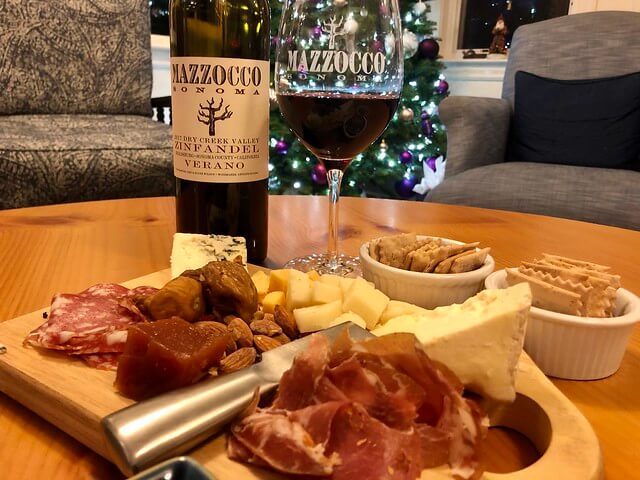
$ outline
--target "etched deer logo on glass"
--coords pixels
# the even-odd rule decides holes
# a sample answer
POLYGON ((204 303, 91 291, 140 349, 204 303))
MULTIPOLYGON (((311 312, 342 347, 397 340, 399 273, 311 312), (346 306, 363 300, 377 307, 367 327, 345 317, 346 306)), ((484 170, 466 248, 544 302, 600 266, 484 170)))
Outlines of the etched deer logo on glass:
POLYGON ((214 105, 215 101, 213 97, 211 99, 206 101, 207 105, 199 104, 198 118, 198 122, 208 125, 209 131, 209 136, 216 136, 215 127, 216 121, 223 121, 229 118, 233 115, 233 112, 229 110, 230 106, 226 104, 225 109, 221 115, 217 116, 215 114, 222 109, 223 103, 222 97, 218 106, 214 105))
POLYGON ((328 49, 335 50, 335 38, 339 36, 343 36, 348 33, 344 26, 344 17, 341 17, 339 22, 337 21, 335 16, 330 18, 330 22, 322 22, 322 31, 329 35, 328 49))

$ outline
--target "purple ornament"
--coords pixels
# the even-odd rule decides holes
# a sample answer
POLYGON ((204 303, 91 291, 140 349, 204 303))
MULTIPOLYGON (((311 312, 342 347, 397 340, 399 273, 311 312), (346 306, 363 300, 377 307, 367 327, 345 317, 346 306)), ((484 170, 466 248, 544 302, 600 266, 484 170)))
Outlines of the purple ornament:
POLYGON ((375 52, 383 52, 384 50, 384 43, 380 40, 374 40, 372 43, 372 50, 375 52))
POLYGON ((318 185, 327 185, 327 172, 325 167, 321 164, 317 164, 312 168, 311 177, 314 183, 318 185))
POLYGON ((434 60, 438 57, 439 51, 439 44, 435 39, 431 38, 426 38, 419 43, 418 48, 418 53, 421 58, 430 60, 434 60))
POLYGON ((403 164, 407 164, 411 162, 413 159, 413 155, 410 151, 406 150, 401 153, 399 159, 400 157, 400 162, 403 164))
POLYGON ((286 155, 288 152, 289 145, 283 140, 278 140, 275 146, 275 150, 277 154, 282 155, 286 155))
POLYGON ((432 137, 434 132, 432 123, 431 123, 430 119, 423 119, 421 123, 421 128, 423 133, 427 138, 431 138, 432 137))
POLYGON ((421 114, 421 119, 424 120, 425 120, 429 118, 429 114, 425 111, 423 110, 421 114))
POLYGON ((436 170, 436 161, 437 157, 435 156, 430 156, 426 161, 427 166, 433 171, 435 172, 436 170))
POLYGON ((280 41, 280 37, 278 36, 273 36, 271 39, 271 44, 272 48, 273 48, 277 47, 280 41))
POLYGON ((323 32, 322 33, 322 28, 319 26, 315 26, 312 30, 312 37, 317 40, 318 39, 320 38, 323 32))
POLYGON ((443 95, 447 93, 449 89, 449 83, 444 80, 440 80, 437 85, 436 88, 436 92, 441 95, 443 95))
POLYGON ((410 197, 414 194, 413 187, 418 183, 416 177, 411 177, 409 178, 405 178, 395 183, 395 189, 398 194, 402 197, 406 198, 410 197))

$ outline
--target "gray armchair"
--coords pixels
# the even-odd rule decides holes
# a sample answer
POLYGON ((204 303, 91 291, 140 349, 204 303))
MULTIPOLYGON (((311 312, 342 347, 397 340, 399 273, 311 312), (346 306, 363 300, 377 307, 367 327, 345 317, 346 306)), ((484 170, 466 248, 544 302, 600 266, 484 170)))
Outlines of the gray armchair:
POLYGON ((151 120, 151 84, 152 80, 148 0, 89 2, 82 0, 62 0, 54 3, 49 0, 5 0, 0 3, 0 209, 77 201, 172 194, 174 187, 171 163, 170 126, 151 120))
POLYGON ((428 194, 427 201, 533 213, 562 217, 640 230, 640 172, 627 170, 512 161, 505 161, 509 128, 514 100, 514 76, 517 71, 525 71, 544 77, 568 80, 609 77, 640 71, 640 13, 624 12, 595 12, 562 17, 521 27, 515 33, 506 68, 501 99, 450 96, 440 104, 440 116, 447 129, 448 137, 447 167, 443 183, 428 194))

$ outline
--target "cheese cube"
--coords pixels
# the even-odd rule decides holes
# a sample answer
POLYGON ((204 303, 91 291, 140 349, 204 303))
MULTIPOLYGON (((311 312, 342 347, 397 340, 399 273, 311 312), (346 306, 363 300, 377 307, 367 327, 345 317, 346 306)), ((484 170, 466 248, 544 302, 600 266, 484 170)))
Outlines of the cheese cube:
POLYGON ((264 271, 260 270, 252 274, 251 278, 253 282, 256 287, 258 293, 259 301, 261 302, 266 294, 268 293, 269 289, 269 276, 264 271))
POLYGON ((308 276, 304 273, 296 270, 289 270, 286 298, 287 309, 291 311, 297 308, 306 307, 311 305, 311 287, 312 283, 308 276))
POLYGON ((389 320, 402 315, 425 313, 429 311, 418 306, 408 303, 400 301, 394 300, 390 300, 386 308, 383 312, 380 319, 379 324, 385 324, 389 320))
POLYGON ((353 278, 339 277, 339 285, 343 292, 343 296, 346 295, 347 291, 349 290, 356 280, 361 280, 366 283, 362 278, 355 279, 353 278))
POLYGON ((326 304, 296 309, 293 312, 294 318, 301 333, 311 332, 321 330, 327 328, 336 318, 342 314, 342 302, 338 300, 326 304))
POLYGON ((269 292, 278 291, 286 292, 288 284, 288 278, 290 269, 279 269, 270 271, 269 284, 269 292))
POLYGON ((342 290, 337 286, 317 281, 318 282, 313 282, 311 292, 311 304, 316 305, 328 303, 338 300, 342 301, 342 290))
POLYGON ((340 287, 340 280, 342 277, 336 275, 328 274, 324 274, 322 275, 321 275, 319 280, 320 282, 329 284, 340 287))
POLYGON ((374 288, 364 279, 358 278, 353 281, 351 286, 344 296, 343 311, 351 311, 359 315, 365 320, 368 329, 372 329, 377 325, 382 314, 389 302, 389 298, 382 292, 374 288))
POLYGON ((366 329, 366 322, 358 315, 352 312, 344 312, 328 325, 328 328, 347 322, 351 322, 359 326, 364 329, 366 329))
POLYGON ((281 291, 274 291, 266 294, 262 302, 264 312, 273 314, 275 310, 275 306, 278 305, 285 306, 286 302, 285 297, 285 293, 281 291))
POLYGON ((314 270, 312 270, 305 273, 307 274, 307 275, 311 281, 316 281, 320 279, 320 276, 318 272, 314 270))

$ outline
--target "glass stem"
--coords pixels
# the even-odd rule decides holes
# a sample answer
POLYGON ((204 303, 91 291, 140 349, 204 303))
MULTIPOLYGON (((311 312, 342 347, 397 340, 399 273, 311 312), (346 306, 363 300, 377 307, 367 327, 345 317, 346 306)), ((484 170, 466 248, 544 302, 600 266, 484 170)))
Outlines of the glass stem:
POLYGON ((327 171, 327 177, 329 189, 329 228, 327 254, 329 258, 329 265, 332 270, 338 267, 338 247, 339 225, 339 201, 340 191, 343 173, 340 169, 332 169, 327 171))

